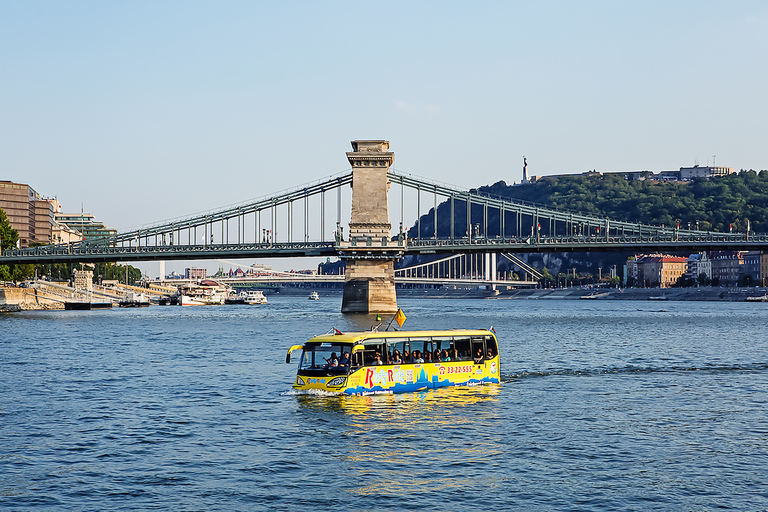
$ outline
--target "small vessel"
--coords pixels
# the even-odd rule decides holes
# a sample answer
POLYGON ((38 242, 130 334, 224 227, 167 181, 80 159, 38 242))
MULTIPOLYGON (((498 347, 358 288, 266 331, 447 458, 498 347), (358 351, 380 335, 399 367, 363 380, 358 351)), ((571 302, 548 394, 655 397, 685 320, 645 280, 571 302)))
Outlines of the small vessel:
POLYGON ((290 364, 292 351, 302 350, 296 377, 292 388, 303 391, 321 391, 334 394, 355 395, 387 394, 425 390, 438 387, 500 383, 500 372, 497 339, 492 330, 376 331, 343 333, 335 328, 325 334, 313 337, 303 344, 290 347, 285 360, 290 364))
POLYGON ((244 304, 244 298, 241 293, 231 292, 227 298, 225 299, 224 303, 228 305, 237 305, 244 304))
POLYGON ((256 305, 267 304, 267 300, 262 291, 258 290, 255 291, 252 290, 245 292, 244 303, 251 305, 256 305))
POLYGON ((220 305, 224 304, 225 299, 229 296, 230 288, 215 281, 211 280, 200 280, 198 283, 185 285, 179 287, 178 296, 178 304, 182 306, 220 305))
POLYGON ((146 307, 150 306, 150 300, 147 296, 142 293, 138 293, 131 291, 124 296, 123 300, 119 301, 118 304, 121 307, 146 307))
POLYGON ((251 290, 250 291, 240 292, 239 294, 231 293, 225 300, 225 304, 237 304, 254 305, 267 304, 267 300, 262 291, 258 290, 255 291, 251 290))
POLYGON ((312 291, 309 295, 308 299, 311 300, 319 300, 319 295, 317 291, 312 291))
POLYGON ((668 300, 666 296, 666 295, 663 294, 659 296, 650 296, 649 295, 648 300, 660 301, 664 301, 668 300))
POLYGON ((746 297, 745 301, 752 302, 768 302, 768 295, 764 295, 762 296, 752 296, 746 297))

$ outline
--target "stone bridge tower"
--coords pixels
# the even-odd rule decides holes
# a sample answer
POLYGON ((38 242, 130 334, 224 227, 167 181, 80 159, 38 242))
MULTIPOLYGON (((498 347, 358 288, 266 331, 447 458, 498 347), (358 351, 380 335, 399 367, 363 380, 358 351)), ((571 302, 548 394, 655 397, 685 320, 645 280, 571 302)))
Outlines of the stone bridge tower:
POLYGON ((352 191, 352 206, 348 240, 339 240, 338 245, 339 256, 346 260, 346 268, 342 307, 342 313, 375 313, 397 312, 397 306, 394 277, 394 260, 402 257, 405 240, 390 241, 391 224, 389 220, 388 199, 389 182, 387 174, 395 155, 389 151, 389 142, 381 140, 360 140, 351 142, 353 151, 346 154, 353 170, 352 191))

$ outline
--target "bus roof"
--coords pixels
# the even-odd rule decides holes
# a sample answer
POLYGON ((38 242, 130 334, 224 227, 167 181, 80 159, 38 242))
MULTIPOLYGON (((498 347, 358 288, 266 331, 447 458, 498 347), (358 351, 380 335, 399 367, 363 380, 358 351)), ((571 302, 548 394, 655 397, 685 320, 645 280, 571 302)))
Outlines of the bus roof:
POLYGON ((471 336, 494 335, 493 332, 487 329, 476 329, 472 330, 464 329, 454 329, 452 330, 433 330, 411 331, 373 331, 337 333, 331 332, 310 338, 307 343, 331 343, 356 344, 383 339, 388 339, 426 337, 461 336, 471 336))

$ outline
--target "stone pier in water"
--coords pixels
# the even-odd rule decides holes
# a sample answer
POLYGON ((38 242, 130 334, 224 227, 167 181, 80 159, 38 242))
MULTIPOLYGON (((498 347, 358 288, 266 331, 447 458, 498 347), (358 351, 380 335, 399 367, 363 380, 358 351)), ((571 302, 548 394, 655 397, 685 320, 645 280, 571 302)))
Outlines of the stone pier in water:
POLYGON ((352 206, 348 239, 339 242, 339 256, 346 260, 346 268, 342 307, 343 313, 385 313, 398 311, 394 277, 394 260, 402 256, 404 245, 403 237, 395 241, 390 240, 391 225, 389 220, 388 199, 389 182, 387 174, 395 155, 389 151, 389 142, 381 140, 352 140, 353 151, 346 154, 353 170, 352 195, 352 206))

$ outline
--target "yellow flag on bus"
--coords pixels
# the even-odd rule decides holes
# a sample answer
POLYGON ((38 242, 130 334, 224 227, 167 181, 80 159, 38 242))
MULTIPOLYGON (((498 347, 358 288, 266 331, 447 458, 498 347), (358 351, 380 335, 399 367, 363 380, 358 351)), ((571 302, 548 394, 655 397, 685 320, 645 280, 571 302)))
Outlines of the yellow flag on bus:
POLYGON ((394 318, 401 328, 406 319, 406 316, 401 309, 398 309, 398 310, 394 318))

